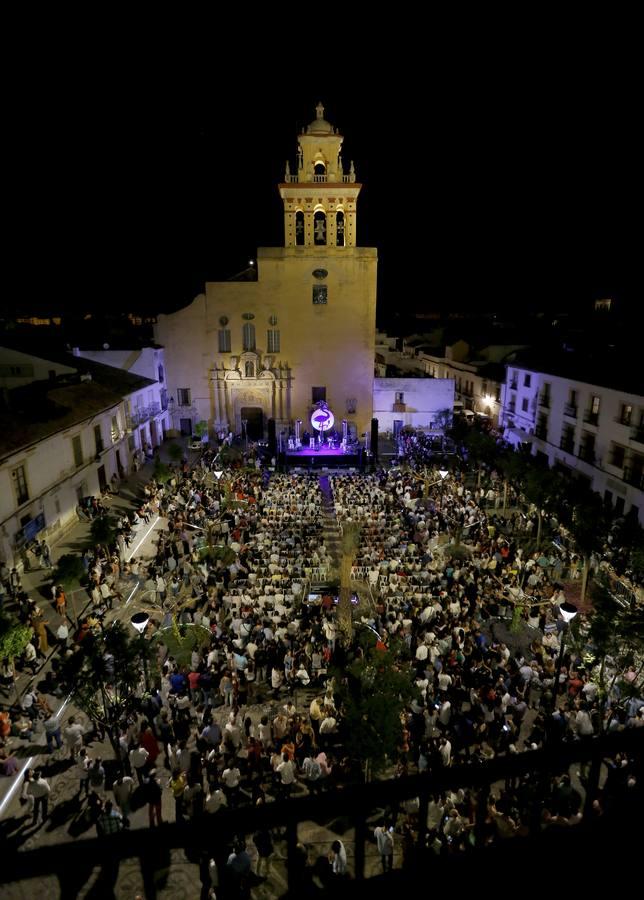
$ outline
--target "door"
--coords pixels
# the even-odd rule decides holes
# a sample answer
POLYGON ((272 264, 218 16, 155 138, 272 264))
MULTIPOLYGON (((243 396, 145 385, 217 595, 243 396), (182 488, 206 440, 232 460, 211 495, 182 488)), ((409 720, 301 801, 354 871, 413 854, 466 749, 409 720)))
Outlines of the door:
POLYGON ((263 410, 258 407, 243 407, 240 411, 240 416, 242 423, 242 434, 244 429, 243 423, 246 422, 246 433, 248 440, 261 440, 264 435, 263 410))
POLYGON ((180 431, 183 436, 192 436, 192 418, 180 418, 180 431))
POLYGON ((107 481, 106 477, 105 466, 101 465, 97 471, 99 486, 101 493, 105 492, 107 488, 107 481))
POLYGON ((156 421, 152 420, 150 422, 150 427, 151 443, 153 447, 157 447, 159 444, 157 425, 156 421))

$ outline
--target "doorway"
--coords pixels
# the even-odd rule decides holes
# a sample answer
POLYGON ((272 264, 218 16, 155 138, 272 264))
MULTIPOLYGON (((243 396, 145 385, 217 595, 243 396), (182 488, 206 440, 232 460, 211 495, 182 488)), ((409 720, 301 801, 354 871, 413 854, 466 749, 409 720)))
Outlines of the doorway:
POLYGON ((157 425, 156 421, 152 420, 150 422, 150 427, 151 443, 153 448, 159 446, 159 441, 157 429, 157 425))
POLYGON ((101 493, 105 493, 107 486, 107 481, 106 477, 105 466, 101 465, 97 470, 97 474, 98 478, 99 486, 101 493))
POLYGON ((261 407, 242 407, 240 410, 240 419, 247 422, 246 433, 248 440, 261 440, 264 436, 264 416, 261 407))
POLYGON ((183 436, 192 436, 192 418, 180 418, 180 431, 183 436))

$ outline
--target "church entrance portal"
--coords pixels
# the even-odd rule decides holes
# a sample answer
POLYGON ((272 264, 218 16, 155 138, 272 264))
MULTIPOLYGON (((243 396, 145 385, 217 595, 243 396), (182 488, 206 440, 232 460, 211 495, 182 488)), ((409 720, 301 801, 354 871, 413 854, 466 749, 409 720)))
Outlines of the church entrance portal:
POLYGON ((264 421, 263 412, 260 407, 242 407, 240 411, 240 420, 247 420, 247 436, 249 440, 261 440, 264 436, 264 421))

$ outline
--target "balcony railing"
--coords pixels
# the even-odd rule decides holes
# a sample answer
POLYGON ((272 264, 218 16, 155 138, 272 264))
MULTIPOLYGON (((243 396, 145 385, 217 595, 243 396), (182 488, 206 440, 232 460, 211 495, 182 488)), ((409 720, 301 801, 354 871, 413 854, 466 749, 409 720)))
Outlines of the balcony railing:
POLYGON ((567 403, 564 407, 564 415, 570 418, 576 419, 578 414, 578 407, 567 403))
POLYGON ((631 440, 644 445, 644 427, 639 426, 633 428, 631 435, 631 440))
POLYGON ((579 448, 578 456, 582 461, 593 464, 595 460, 595 448, 591 446, 583 445, 579 448))
POLYGON ((562 439, 560 443, 560 449, 565 452, 570 453, 574 453, 574 437, 569 439, 562 439))
POLYGON ((599 412, 586 411, 583 418, 585 423, 597 426, 598 424, 599 412))
MULTIPOLYGON (((302 183, 311 182, 320 184, 329 182, 329 177, 325 174, 304 175, 304 172, 302 178, 296 173, 285 174, 285 183, 302 183)), ((351 174, 343 174, 333 179, 333 183, 351 183, 355 182, 355 173, 351 174)))
POLYGON ((144 407, 139 407, 134 411, 129 414, 126 418, 128 428, 135 428, 152 418, 160 412, 161 412, 161 405, 157 402, 144 407))
POLYGON ((619 455, 612 454, 609 459, 609 464, 614 467, 621 469, 624 467, 624 455, 623 453, 619 455))
POLYGON ((539 397, 539 405, 545 408, 550 408, 550 394, 541 393, 539 397))

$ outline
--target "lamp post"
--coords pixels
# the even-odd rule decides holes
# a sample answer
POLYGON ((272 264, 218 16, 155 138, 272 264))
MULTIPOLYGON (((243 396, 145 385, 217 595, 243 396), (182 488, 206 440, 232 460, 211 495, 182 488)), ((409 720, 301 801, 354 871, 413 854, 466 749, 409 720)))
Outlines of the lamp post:
POLYGON ((439 504, 439 508, 442 512, 443 489, 444 485, 444 481, 448 474, 449 474, 448 470, 439 470, 438 473, 440 477, 440 487, 439 504))
POLYGON ((578 613, 578 609, 572 604, 568 602, 564 602, 559 606, 559 610, 564 621, 564 625, 561 634, 560 649, 557 662, 553 692, 552 707, 551 714, 555 715, 560 676, 565 647, 565 643, 566 635, 569 625, 578 613))
POLYGON ((149 617, 145 611, 133 614, 130 620, 132 625, 139 634, 141 643, 141 653, 143 665, 145 685, 146 691, 149 691, 149 681, 147 663, 144 640, 144 631, 149 621, 149 617))

